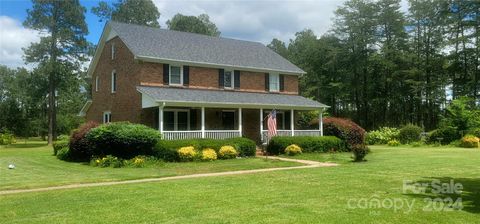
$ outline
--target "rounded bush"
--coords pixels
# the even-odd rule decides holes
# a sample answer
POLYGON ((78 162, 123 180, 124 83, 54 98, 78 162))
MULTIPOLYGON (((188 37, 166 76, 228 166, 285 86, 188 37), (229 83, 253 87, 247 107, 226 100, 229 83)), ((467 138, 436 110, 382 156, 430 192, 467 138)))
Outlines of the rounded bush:
POLYGON ((81 125, 78 129, 75 129, 70 137, 69 145, 72 156, 73 157, 78 161, 88 161, 92 157, 94 144, 87 139, 86 136, 89 131, 93 128, 97 127, 98 123, 91 121, 81 125))
POLYGON ((69 147, 65 147, 61 148, 61 149, 57 151, 56 157, 61 160, 68 161, 70 161, 74 159, 72 155, 71 150, 70 151, 69 147))
POLYGON ((212 149, 209 148, 202 150, 202 160, 205 161, 213 161, 217 159, 217 153, 212 149))
POLYGON ((219 154, 219 158, 224 159, 229 159, 236 158, 238 155, 238 153, 233 146, 222 146, 219 151, 218 156, 219 154))
POLYGON ((396 128, 382 127, 380 129, 368 132, 366 135, 366 139, 365 140, 366 144, 370 145, 381 144, 387 144, 389 140, 394 140, 399 138, 400 131, 396 128))
POLYGON ((406 125, 400 129, 399 138, 400 142, 404 143, 402 144, 407 144, 413 142, 419 141, 421 137, 421 134, 423 130, 421 127, 412 124, 408 124, 406 125))
POLYGON ((297 145, 296 144, 292 144, 292 145, 287 146, 284 151, 286 152, 284 153, 288 155, 291 156, 295 155, 300 154, 302 153, 302 149, 297 145))
POLYGON ((57 155, 58 151, 59 151, 63 148, 65 147, 69 147, 69 141, 67 140, 60 140, 62 141, 57 141, 53 142, 53 155, 57 155))
POLYGON ((336 136, 346 142, 348 150, 351 150, 354 145, 361 145, 365 144, 365 130, 357 124, 351 120, 342 118, 329 117, 323 119, 324 135, 336 136))
POLYGON ((478 148, 480 144, 480 139, 478 137, 471 135, 465 135, 461 140, 460 146, 466 148, 478 148))
POLYGON ((461 138, 462 137, 454 127, 444 127, 432 131, 427 134, 426 143, 430 144, 434 144, 439 143, 443 145, 446 145, 461 138))
POLYGON ((400 144, 400 142, 396 140, 392 140, 388 141, 387 145, 389 146, 393 146, 393 147, 401 145, 400 144))
POLYGON ((116 156, 123 159, 129 159, 139 155, 153 155, 153 148, 160 139, 160 133, 156 130, 140 124, 135 124, 127 122, 112 122, 114 123, 104 124, 90 130, 86 136, 89 142, 92 142, 94 146, 94 150, 93 154, 97 156, 110 155, 116 156))
POLYGON ((365 161, 364 157, 365 158, 369 151, 368 147, 367 147, 364 145, 354 145, 352 148, 354 162, 358 162, 365 161))
POLYGON ((194 147, 192 146, 188 146, 186 147, 182 147, 177 150, 178 155, 180 159, 180 160, 185 161, 193 161, 195 158, 197 154, 194 147))

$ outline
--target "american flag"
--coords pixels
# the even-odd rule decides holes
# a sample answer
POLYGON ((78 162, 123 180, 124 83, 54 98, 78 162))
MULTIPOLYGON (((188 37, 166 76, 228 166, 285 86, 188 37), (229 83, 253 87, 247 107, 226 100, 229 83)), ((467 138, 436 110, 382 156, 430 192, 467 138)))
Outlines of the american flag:
POLYGON ((269 139, 274 136, 276 136, 277 132, 276 125, 277 127, 276 116, 276 112, 277 111, 273 110, 269 113, 267 122, 268 130, 268 137, 269 139))

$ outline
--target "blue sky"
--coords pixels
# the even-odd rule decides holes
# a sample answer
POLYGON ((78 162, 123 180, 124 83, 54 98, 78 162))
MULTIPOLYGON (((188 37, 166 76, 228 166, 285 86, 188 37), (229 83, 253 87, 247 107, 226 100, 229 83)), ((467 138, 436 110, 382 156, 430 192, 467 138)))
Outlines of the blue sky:
MULTIPOLYGON (((238 39, 256 41, 267 45, 274 37, 287 42, 294 37, 295 33, 307 28, 311 29, 319 36, 329 31, 335 11, 346 0, 152 0, 161 14, 159 21, 162 28, 166 28, 166 21, 178 13, 197 16, 204 13, 209 15, 211 21, 215 23, 221 32, 221 36, 238 39)), ((23 53, 22 49, 39 40, 39 33, 21 26, 27 15, 26 10, 32 6, 31 0, 0 0, 0 64, 6 65, 10 67, 25 66, 22 57, 23 53)), ((98 0, 80 0, 81 4, 87 9, 86 20, 89 30, 87 40, 96 44, 101 34, 104 24, 94 15, 90 11, 91 7, 98 4, 98 0)), ((403 9, 407 8, 406 0, 402 0, 403 9)))

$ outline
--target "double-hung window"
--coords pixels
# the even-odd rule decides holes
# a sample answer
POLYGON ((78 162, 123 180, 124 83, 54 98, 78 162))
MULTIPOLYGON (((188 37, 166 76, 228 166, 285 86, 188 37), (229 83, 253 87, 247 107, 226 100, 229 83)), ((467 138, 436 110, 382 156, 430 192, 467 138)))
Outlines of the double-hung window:
POLYGON ((99 76, 97 75, 95 79, 95 91, 98 92, 99 88, 99 76))
POLYGON ((103 123, 110 123, 111 121, 111 112, 104 112, 103 115, 103 123))
POLYGON ((227 69, 224 73, 224 88, 233 88, 234 86, 234 79, 233 75, 234 75, 233 71, 227 71, 227 69))
POLYGON ((111 60, 114 60, 115 58, 115 45, 113 42, 111 45, 111 60))
POLYGON ((169 78, 171 86, 172 85, 183 85, 183 75, 182 66, 172 65, 170 65, 169 78))
POLYGON ((111 80, 111 92, 114 93, 116 92, 117 76, 116 71, 114 70, 112 71, 111 80))
POLYGON ((271 92, 278 92, 280 89, 280 87, 279 74, 270 74, 269 77, 269 88, 271 92))

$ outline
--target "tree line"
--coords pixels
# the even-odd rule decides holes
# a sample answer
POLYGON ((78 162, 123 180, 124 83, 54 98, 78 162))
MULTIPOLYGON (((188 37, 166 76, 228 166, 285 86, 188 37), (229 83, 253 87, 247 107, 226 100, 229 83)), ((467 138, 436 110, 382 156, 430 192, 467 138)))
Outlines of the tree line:
POLYGON ((436 128, 446 106, 450 100, 468 96, 480 105, 480 54, 479 50, 480 22, 480 2, 471 0, 409 0, 408 12, 401 11, 400 0, 351 0, 346 2, 335 11, 333 26, 327 34, 317 37, 310 28, 297 33, 287 44, 276 38, 267 46, 308 72, 301 80, 301 91, 303 95, 325 103, 331 107, 329 111, 332 115, 351 118, 367 129, 371 129, 383 126, 398 126, 409 123, 418 124, 428 130, 436 128))
MULTIPOLYGON (((50 145, 56 138, 58 134, 68 134, 84 120, 77 116, 81 108, 90 94, 91 86, 90 78, 86 76, 86 64, 93 55, 95 46, 87 41, 85 37, 88 33, 88 27, 85 21, 85 14, 87 9, 80 4, 79 0, 32 0, 32 8, 27 10, 27 17, 23 24, 27 28, 39 31, 43 34, 39 42, 31 43, 24 51, 23 59, 34 68, 30 71, 24 68, 13 69, 0 64, 0 114, 0 132, 10 132, 18 136, 38 136, 47 137, 50 145)), ((90 10, 102 21, 114 20, 116 21, 154 27, 160 27, 158 21, 160 13, 151 0, 118 0, 114 2, 101 2, 90 10)), ((221 35, 215 24, 210 21, 208 15, 204 14, 197 16, 188 16, 177 14, 167 21, 168 29, 217 36, 221 35)))

